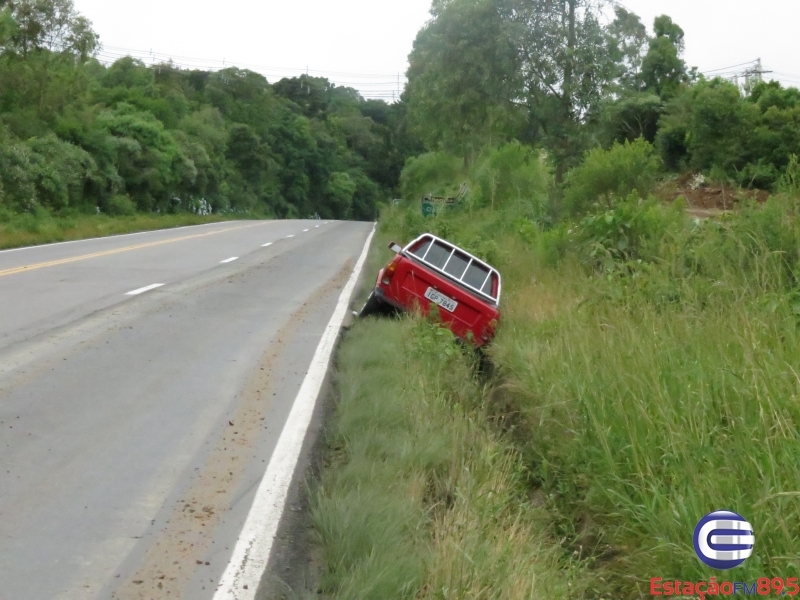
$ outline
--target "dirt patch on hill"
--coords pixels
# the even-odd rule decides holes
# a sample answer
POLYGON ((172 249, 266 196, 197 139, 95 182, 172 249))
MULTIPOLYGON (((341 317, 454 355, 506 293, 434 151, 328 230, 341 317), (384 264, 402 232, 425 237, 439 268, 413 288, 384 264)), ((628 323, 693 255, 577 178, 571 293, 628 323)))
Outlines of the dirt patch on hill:
POLYGON ((656 189, 655 193, 658 198, 666 202, 673 202, 682 196, 687 202, 687 212, 695 217, 708 218, 735 209, 742 201, 749 200, 763 203, 770 197, 770 192, 764 190, 744 189, 713 181, 694 174, 685 174, 679 178, 661 183, 656 189))

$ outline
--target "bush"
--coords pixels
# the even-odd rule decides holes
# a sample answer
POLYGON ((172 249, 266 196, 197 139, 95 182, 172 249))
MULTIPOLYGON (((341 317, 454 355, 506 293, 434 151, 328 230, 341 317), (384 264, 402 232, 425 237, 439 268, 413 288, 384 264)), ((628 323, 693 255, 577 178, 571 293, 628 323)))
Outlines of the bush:
POLYGON ((108 214, 118 216, 130 216, 136 214, 136 205, 130 197, 122 195, 114 195, 106 204, 105 210, 108 214))
POLYGON ((419 201, 422 197, 430 194, 437 195, 444 195, 448 193, 454 193, 464 178, 464 170, 462 160, 446 153, 436 152, 431 152, 409 159, 404 166, 400 179, 401 193, 406 200, 419 201))
POLYGON ((688 168, 699 171, 716 170, 741 185, 765 189, 773 188, 788 164, 791 155, 800 153, 800 96, 795 89, 785 90, 776 82, 758 84, 748 97, 743 97, 739 89, 730 82, 718 80, 702 81, 691 87, 668 104, 659 123, 659 132, 656 141, 665 164, 671 169, 688 168))
POLYGON ((51 134, 43 137, 30 139, 25 143, 32 150, 32 161, 35 167, 34 176, 38 200, 41 205, 57 210, 78 205, 84 201, 84 187, 87 181, 97 178, 97 166, 89 153, 74 144, 60 140, 55 135, 51 134))
POLYGON ((783 173, 779 181, 779 190, 783 193, 795 197, 800 196, 800 163, 796 154, 792 154, 789 159, 789 163, 783 173))
POLYGON ((30 149, 23 144, 8 140, 0 145, 0 183, 4 188, 5 201, 10 208, 17 211, 32 210, 36 205, 37 196, 35 182, 35 168, 32 164, 30 149))
POLYGON ((495 149, 490 149, 483 154, 473 170, 471 180, 474 203, 480 207, 489 206, 493 208, 505 206, 517 201, 532 219, 540 219, 546 214, 547 194, 550 178, 547 167, 540 152, 515 142, 495 149))
POLYGON ((591 262, 603 267, 608 271, 613 271, 622 263, 632 260, 652 260, 658 257, 659 246, 669 226, 668 210, 652 199, 643 202, 635 192, 625 200, 616 204, 613 209, 600 213, 587 216, 581 222, 578 230, 580 239, 591 262))
POLYGON ((597 148, 587 153, 583 163, 569 172, 566 179, 565 202, 568 210, 573 214, 584 213, 595 204, 601 203, 611 208, 614 199, 626 197, 635 190, 644 198, 653 190, 660 162, 654 155, 654 149, 651 144, 641 138, 633 142, 616 143, 608 150, 597 148))

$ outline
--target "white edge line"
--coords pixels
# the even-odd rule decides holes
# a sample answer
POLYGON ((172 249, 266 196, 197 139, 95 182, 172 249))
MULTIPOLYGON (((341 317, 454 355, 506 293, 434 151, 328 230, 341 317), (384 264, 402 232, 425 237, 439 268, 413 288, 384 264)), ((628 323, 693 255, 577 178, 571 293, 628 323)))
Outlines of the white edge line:
POLYGON ((238 260, 239 257, 232 257, 227 259, 219 262, 221 263, 219 264, 225 264, 230 263, 234 261, 238 260))
POLYGON ((5 253, 64 245, 102 240, 106 240, 140 235, 170 232, 190 228, 195 228, 234 223, 250 222, 248 221, 237 220, 233 221, 221 221, 197 225, 190 225, 172 228, 166 228, 143 231, 125 234, 119 234, 89 238, 46 244, 42 244, 30 246, 0 250, 0 254, 5 253))
POLYGON ((323 334, 270 460, 234 549, 231 559, 221 579, 213 600, 253 600, 256 596, 258 585, 267 566, 294 473, 323 382, 329 367, 330 360, 357 281, 366 259, 375 230, 374 226, 350 277, 342 292, 332 316, 323 334))
POLYGON ((268 247, 274 244, 271 242, 268 243, 264 244, 263 243, 262 247, 268 247))
POLYGON ((133 296, 138 295, 157 288, 164 286, 165 284, 161 283, 157 283, 131 291, 125 294, 125 295, 129 296, 133 296))

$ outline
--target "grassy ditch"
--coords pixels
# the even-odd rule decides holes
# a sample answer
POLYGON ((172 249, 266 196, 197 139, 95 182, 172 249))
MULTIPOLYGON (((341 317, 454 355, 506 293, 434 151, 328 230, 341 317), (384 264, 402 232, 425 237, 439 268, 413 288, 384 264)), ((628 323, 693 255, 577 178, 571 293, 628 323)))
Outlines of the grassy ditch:
POLYGON ((170 228, 229 220, 233 217, 219 215, 201 216, 188 213, 164 215, 148 214, 138 214, 131 216, 118 216, 77 214, 69 216, 53 216, 45 210, 37 214, 32 213, 18 214, 4 213, 0 219, 0 249, 5 249, 51 243, 170 228))
POLYGON ((498 371, 488 383, 476 377, 473 360, 432 324, 411 319, 359 321, 344 342, 339 378, 341 397, 332 438, 334 453, 314 502, 315 520, 328 566, 322 589, 337 598, 649 598, 650 577, 696 581, 721 575, 698 562, 691 543, 696 521, 712 510, 729 509, 744 515, 754 526, 757 540, 753 556, 728 577, 733 581, 799 576, 800 487, 800 229, 796 199, 776 196, 761 206, 745 206, 720 220, 701 222, 687 218, 680 206, 667 207, 632 196, 571 223, 543 227, 513 203, 491 208, 468 208, 423 221, 416 205, 386 210, 381 223, 382 237, 406 241, 423 229, 442 235, 492 261, 504 275, 503 320, 490 354, 498 371))
POLYGON ((313 499, 313 518, 321 540, 327 572, 319 587, 336 598, 511 598, 515 599, 565 597, 568 589, 580 583, 559 564, 559 555, 545 541, 549 527, 546 512, 526 495, 524 466, 514 449, 493 433, 481 383, 475 376, 474 358, 454 343, 449 333, 423 321, 366 319, 352 327, 340 351, 338 386, 341 395, 332 440, 331 462, 313 499))

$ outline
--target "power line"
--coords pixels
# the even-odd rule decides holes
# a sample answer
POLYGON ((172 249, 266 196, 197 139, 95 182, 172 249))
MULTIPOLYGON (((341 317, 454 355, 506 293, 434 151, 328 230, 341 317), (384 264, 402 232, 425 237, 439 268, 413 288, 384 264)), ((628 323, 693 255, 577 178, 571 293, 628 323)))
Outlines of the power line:
POLYGON ((309 74, 313 73, 341 77, 355 77, 363 79, 395 79, 395 73, 373 73, 338 71, 318 70, 305 67, 281 67, 258 64, 241 61, 222 60, 184 56, 182 55, 140 50, 114 46, 104 45, 102 51, 111 54, 156 60, 171 60, 183 63, 187 62, 214 68, 225 68, 234 64, 243 67, 274 72, 305 73, 309 74))
POLYGON ((707 70, 700 73, 704 74, 708 74, 713 73, 720 71, 733 72, 732 70, 743 66, 748 66, 752 65, 758 61, 748 61, 748 62, 721 68, 707 70))
POLYGON ((399 73, 375 73, 321 70, 317 69, 269 66, 237 61, 201 58, 143 50, 107 45, 103 45, 96 54, 96 58, 102 63, 109 65, 122 58, 129 57, 139 61, 147 68, 159 69, 163 65, 170 65, 175 68, 185 70, 200 70, 216 72, 233 67, 251 70, 265 76, 269 80, 274 81, 287 77, 305 75, 327 78, 334 86, 354 88, 366 99, 383 99, 396 101, 401 95, 407 79, 399 73))

